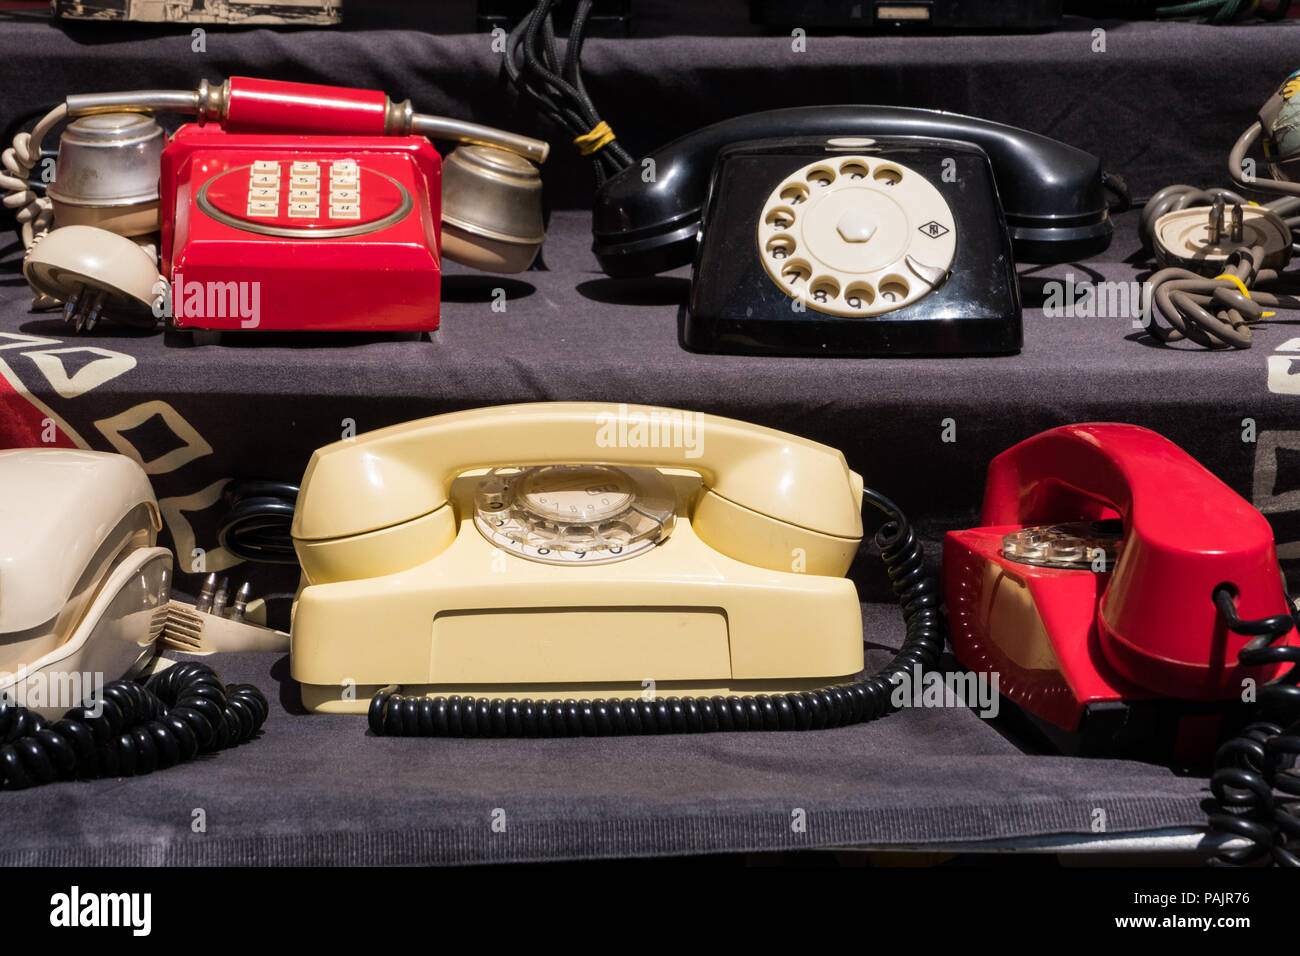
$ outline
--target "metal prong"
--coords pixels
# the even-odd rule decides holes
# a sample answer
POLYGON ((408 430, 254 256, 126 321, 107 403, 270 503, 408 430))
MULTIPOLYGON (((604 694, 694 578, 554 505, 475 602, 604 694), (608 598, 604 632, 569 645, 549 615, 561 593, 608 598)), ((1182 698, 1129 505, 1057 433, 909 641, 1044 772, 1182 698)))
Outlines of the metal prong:
POLYGON ((1234 203, 1232 207, 1231 214, 1230 237, 1233 242, 1239 243, 1244 240, 1244 215, 1240 203, 1234 203))
POLYGON ((101 317, 107 294, 105 290, 97 290, 89 301, 86 312, 84 327, 85 331, 92 331, 101 317))
POLYGON ((1215 246, 1219 245, 1223 236, 1225 202, 1223 196, 1217 196, 1211 209, 1209 221, 1209 243, 1215 246))
POLYGON ((224 616, 225 611, 229 595, 228 589, 229 585, 228 578, 221 578, 219 586, 214 597, 211 612, 215 616, 220 617, 224 616))
POLYGON ((215 572, 209 574, 205 579, 200 592, 196 603, 196 607, 198 611, 206 613, 210 612, 218 583, 218 579, 215 572))
POLYGON ((239 588, 235 595, 233 603, 227 616, 230 620, 239 621, 245 620, 246 607, 251 597, 251 586, 249 582, 245 581, 239 588))
POLYGON ((64 305, 64 318, 65 322, 72 322, 78 310, 78 306, 82 295, 85 291, 85 286, 83 285, 78 287, 77 291, 67 298, 64 305))

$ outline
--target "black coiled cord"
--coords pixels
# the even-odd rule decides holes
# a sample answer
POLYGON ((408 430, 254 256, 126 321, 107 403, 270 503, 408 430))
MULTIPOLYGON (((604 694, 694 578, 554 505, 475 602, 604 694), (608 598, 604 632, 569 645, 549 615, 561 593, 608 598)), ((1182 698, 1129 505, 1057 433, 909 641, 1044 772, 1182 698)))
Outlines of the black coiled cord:
POLYGON ((242 560, 264 563, 297 564, 291 529, 299 487, 291 483, 259 479, 233 480, 223 490, 223 500, 227 507, 218 527, 218 541, 220 546, 242 560))
POLYGON ((804 692, 736 697, 674 697, 651 699, 633 698, 559 701, 460 697, 406 697, 385 689, 373 696, 369 710, 369 724, 373 734, 392 736, 506 737, 572 737, 761 730, 816 730, 869 721, 893 711, 890 698, 896 683, 919 665, 923 671, 936 667, 944 645, 944 625, 939 611, 940 597, 936 582, 924 572, 922 548, 909 522, 893 502, 867 488, 863 496, 888 517, 875 536, 894 592, 900 601, 907 630, 902 648, 882 670, 863 679, 804 692))
MULTIPOLYGON (((1295 666, 1258 690, 1258 699, 1262 720, 1248 725, 1240 735, 1218 748, 1210 785, 1221 809, 1209 816, 1210 830, 1219 835, 1245 837, 1251 846, 1220 851, 1214 862, 1220 865, 1245 865, 1271 856, 1278 865, 1300 867, 1300 775, 1294 765, 1300 749, 1300 667, 1295 666)), ((1280 614, 1267 618, 1243 621, 1237 614, 1232 588, 1220 585, 1213 593, 1214 603, 1231 631, 1254 638, 1237 655, 1241 665, 1300 664, 1300 647, 1274 645, 1295 626, 1294 614, 1280 614)))
POLYGON ((269 714, 268 701, 256 687, 243 684, 223 685, 213 670, 205 664, 185 662, 172 665, 143 684, 130 680, 116 680, 104 686, 99 707, 78 707, 53 724, 22 706, 0 705, 0 789, 20 789, 57 780, 139 775, 170 767, 200 754, 218 751, 248 741, 260 728, 269 714))

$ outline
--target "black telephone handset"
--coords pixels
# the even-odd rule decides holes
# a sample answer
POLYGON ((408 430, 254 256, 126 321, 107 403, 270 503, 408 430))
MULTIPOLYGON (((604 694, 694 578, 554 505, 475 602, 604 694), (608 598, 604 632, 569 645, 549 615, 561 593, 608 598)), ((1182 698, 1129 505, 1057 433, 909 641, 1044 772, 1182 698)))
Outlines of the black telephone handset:
POLYGON ((606 181, 597 193, 593 218, 593 249, 604 272, 615 277, 650 275, 691 263, 695 254, 699 224, 716 157, 723 148, 736 142, 796 137, 857 138, 877 136, 932 138, 968 142, 989 156, 1016 259, 1032 263, 1067 262, 1093 255, 1108 247, 1112 231, 1099 160, 1091 154, 1039 134, 961 114, 908 107, 839 105, 780 109, 745 115, 710 125, 674 141, 606 181))

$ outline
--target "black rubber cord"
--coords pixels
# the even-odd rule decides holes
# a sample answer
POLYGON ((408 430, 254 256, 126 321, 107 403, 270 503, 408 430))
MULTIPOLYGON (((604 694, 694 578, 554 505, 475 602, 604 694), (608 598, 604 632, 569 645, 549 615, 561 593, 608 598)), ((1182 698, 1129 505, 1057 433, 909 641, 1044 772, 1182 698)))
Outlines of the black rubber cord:
POLYGON ((938 584, 924 572, 922 548, 906 518, 890 500, 868 489, 863 496, 888 517, 875 536, 894 591, 901 603, 907 632, 901 649, 881 671, 862 679, 805 692, 737 697, 672 697, 649 700, 637 698, 556 701, 459 697, 405 697, 387 690, 373 696, 369 710, 369 726, 377 736, 529 737, 602 736, 759 730, 809 730, 836 727, 872 720, 893 711, 891 697, 896 681, 920 666, 923 671, 934 668, 945 645, 938 584))
POLYGON ((258 479, 231 481, 223 490, 222 498, 227 508, 219 523, 218 544, 241 560, 264 563, 297 564, 291 528, 299 487, 290 483, 258 479))
MULTIPOLYGON (((1262 720, 1247 726, 1241 735, 1221 746, 1216 754, 1210 785, 1220 809, 1209 817, 1210 830, 1219 835, 1245 837, 1251 846, 1221 851, 1213 862, 1220 865, 1245 865, 1271 856, 1278 865, 1300 867, 1300 778, 1294 765, 1300 752, 1300 668, 1293 666, 1278 679, 1259 688, 1257 698, 1262 720)), ((1231 631, 1254 638, 1237 655, 1241 665, 1254 666, 1300 662, 1300 646, 1273 646, 1295 626, 1294 614, 1281 614, 1258 620, 1243 620, 1237 615, 1232 588, 1220 585, 1213 593, 1214 603, 1231 631)))
POLYGON ((215 752, 247 741, 260 729, 270 712, 266 698, 255 686, 240 684, 224 685, 207 664, 186 662, 174 664, 143 683, 119 679, 104 686, 100 706, 73 709, 53 724, 24 707, 0 704, 0 789, 20 789, 57 780, 139 775, 165 769, 200 754, 215 752))

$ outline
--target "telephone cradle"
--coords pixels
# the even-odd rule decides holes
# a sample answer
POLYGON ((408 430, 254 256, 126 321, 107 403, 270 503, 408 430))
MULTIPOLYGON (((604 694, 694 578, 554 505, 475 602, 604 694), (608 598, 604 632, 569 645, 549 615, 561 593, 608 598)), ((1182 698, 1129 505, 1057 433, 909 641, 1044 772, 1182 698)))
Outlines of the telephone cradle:
POLYGON ((944 545, 944 587, 953 653, 971 671, 998 675, 1001 693, 1028 715, 1033 726, 1065 751, 1197 763, 1206 761, 1223 738, 1250 715, 1244 691, 1278 678, 1300 651, 1269 525, 1259 512, 1176 445, 1154 432, 1134 425, 1099 423, 1059 427, 1019 443, 990 462, 980 528, 948 532, 944 545), (1264 633, 1276 645, 1260 653, 1264 633), (1253 630, 1245 619, 1268 619, 1253 630))
POLYGON ((835 726, 876 717, 889 710, 887 678, 856 679, 865 662, 857 589, 844 575, 861 545, 863 497, 885 512, 890 524, 879 538, 890 574, 902 574, 907 639, 888 670, 934 665, 943 642, 933 584, 918 574, 919 548, 898 508, 868 489, 837 450, 774 430, 698 413, 641 406, 548 402, 459 412, 393 426, 317 450, 305 474, 291 530, 304 574, 292 617, 291 669, 309 711, 369 713, 378 733, 534 735, 835 726))

